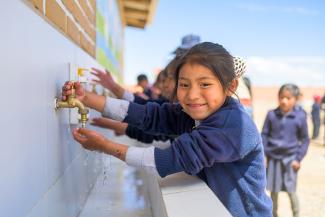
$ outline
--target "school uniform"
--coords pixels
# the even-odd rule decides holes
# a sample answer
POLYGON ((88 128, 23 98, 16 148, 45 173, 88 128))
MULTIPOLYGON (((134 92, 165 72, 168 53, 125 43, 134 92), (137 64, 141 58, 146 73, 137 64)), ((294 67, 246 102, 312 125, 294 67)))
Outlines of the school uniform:
POLYGON ((284 115, 279 108, 269 111, 266 118, 262 131, 262 136, 265 154, 267 158, 267 190, 271 191, 271 195, 273 202, 273 215, 277 217, 277 210, 278 192, 283 191, 288 192, 289 197, 293 211, 294 217, 299 216, 299 205, 298 198, 296 194, 297 176, 297 172, 292 168, 291 163, 295 160, 300 162, 306 154, 309 143, 308 131, 306 119, 306 112, 302 109, 298 107, 294 107, 292 111, 284 115))
POLYGON ((283 114, 279 108, 269 111, 266 118, 262 131, 262 136, 265 154, 268 160, 267 179, 267 189, 274 192, 284 191, 293 192, 296 190, 296 180, 297 176, 295 170, 294 172, 291 166, 291 162, 294 160, 301 161, 305 155, 307 151, 309 143, 307 123, 306 120, 306 113, 295 106, 292 111, 287 114, 283 114))
POLYGON ((174 138, 174 137, 166 135, 153 135, 145 132, 137 127, 132 125, 128 125, 128 126, 125 133, 128 137, 144 143, 151 143, 155 141, 164 141, 173 140, 174 138))
POLYGON ((193 119, 184 112, 179 104, 171 104, 165 103, 160 106, 155 103, 148 103, 144 106, 130 102, 125 116, 124 121, 136 126, 145 131, 153 135, 181 135, 172 142, 171 146, 163 150, 156 148, 153 149, 154 165, 159 175, 162 177, 182 171, 192 175, 196 175, 206 183, 233 216, 238 217, 250 216, 267 217, 272 216, 272 204, 270 199, 265 193, 265 186, 266 182, 265 178, 264 155, 262 141, 254 123, 237 100, 229 97, 221 108, 201 122, 198 126, 193 129, 195 123, 193 119))
MULTIPOLYGON (((148 133, 144 132, 137 127, 132 125, 128 125, 125 133, 128 137, 144 143, 152 143, 158 141, 163 141, 163 142, 174 139, 174 137, 167 135, 152 135, 148 133)), ((156 100, 152 99, 145 99, 135 94, 128 91, 124 91, 122 98, 128 101, 143 105, 149 102, 154 102, 159 104, 163 104, 169 101, 165 98, 161 96, 157 99, 156 100)), ((164 148, 167 145, 163 145, 164 148)))

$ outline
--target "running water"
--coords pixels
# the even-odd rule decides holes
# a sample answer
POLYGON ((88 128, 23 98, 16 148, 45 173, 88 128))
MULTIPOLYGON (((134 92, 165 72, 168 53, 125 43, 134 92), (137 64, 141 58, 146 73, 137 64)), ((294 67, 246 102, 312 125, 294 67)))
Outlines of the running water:
POLYGON ((101 184, 105 185, 108 184, 108 179, 109 173, 111 169, 111 155, 107 155, 109 156, 103 156, 103 183, 101 184))

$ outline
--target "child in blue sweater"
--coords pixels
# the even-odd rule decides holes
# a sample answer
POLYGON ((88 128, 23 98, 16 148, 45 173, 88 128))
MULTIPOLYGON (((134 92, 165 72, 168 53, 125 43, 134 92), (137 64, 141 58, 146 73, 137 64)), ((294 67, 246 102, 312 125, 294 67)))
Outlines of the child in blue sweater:
MULTIPOLYGON (((108 71, 105 72, 98 69, 93 68, 94 72, 91 73, 98 78, 94 81, 99 84, 100 84, 114 93, 117 97, 124 96, 123 99, 140 104, 145 104, 148 102, 155 102, 161 104, 165 102, 177 102, 175 90, 176 82, 175 73, 182 56, 189 50, 187 49, 181 49, 175 57, 166 67, 163 71, 163 89, 162 93, 166 100, 165 101, 159 100, 146 100, 140 97, 137 97, 134 93, 133 97, 124 97, 127 96, 132 96, 132 94, 123 88, 117 83, 113 79, 108 71)), ((172 140, 175 136, 171 137, 167 135, 163 135, 155 136, 144 132, 138 128, 124 123, 107 118, 101 117, 97 117, 92 119, 92 125, 110 129, 114 131, 116 135, 122 135, 126 134, 129 138, 135 139, 141 142, 145 143, 154 144, 152 145, 159 144, 155 147, 168 147, 170 144, 168 138, 172 140)), ((246 69, 246 65, 243 59, 237 56, 233 58, 234 64, 236 77, 239 78, 245 73, 246 69)))
POLYGON ((157 135, 165 134, 170 135, 179 135, 168 148, 162 150, 154 147, 143 148, 137 147, 131 147, 113 142, 92 130, 84 129, 74 129, 73 134, 74 138, 86 148, 92 150, 98 150, 114 156, 126 162, 130 165, 148 168, 156 172, 162 177, 182 171, 197 176, 205 182, 234 217, 254 216, 259 217, 267 217, 272 216, 272 202, 265 192, 266 182, 265 178, 264 155, 261 138, 255 125, 239 102, 230 96, 235 93, 238 83, 235 73, 232 56, 221 45, 208 42, 204 42, 192 47, 184 56, 176 71, 178 104, 165 103, 161 105, 154 103, 149 103, 141 105, 121 100, 100 96, 84 91, 78 83, 74 84, 67 82, 63 89, 63 100, 71 93, 71 86, 75 85, 79 99, 86 105, 100 112, 105 116, 134 125, 147 132, 157 135))
POLYGON ((299 94, 299 88, 293 84, 286 84, 280 87, 278 95, 279 105, 276 109, 269 111, 266 117, 262 131, 262 136, 266 159, 267 157, 267 189, 271 192, 271 196, 273 203, 273 213, 274 217, 277 217, 277 212, 278 192, 283 191, 288 192, 294 217, 299 217, 299 207, 298 198, 295 192, 296 190, 297 173, 300 167, 300 163, 307 151, 309 143, 308 131, 306 117, 306 112, 300 107, 296 105, 299 94))

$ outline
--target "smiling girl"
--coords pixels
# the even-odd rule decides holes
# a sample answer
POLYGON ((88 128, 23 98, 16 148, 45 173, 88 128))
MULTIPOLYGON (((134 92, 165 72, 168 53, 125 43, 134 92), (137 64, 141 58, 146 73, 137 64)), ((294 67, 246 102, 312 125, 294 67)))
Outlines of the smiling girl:
MULTIPOLYGON (((161 105, 154 103, 149 103, 141 105, 125 101, 96 95, 84 91, 78 83, 75 85, 79 98, 84 104, 101 112, 105 116, 134 125, 152 134, 179 135, 172 143, 170 147, 163 149, 153 148, 131 147, 113 142, 93 131, 86 129, 74 129, 73 134, 74 138, 86 148, 92 150, 98 150, 115 156, 133 166, 143 167, 154 171, 162 177, 182 171, 192 175, 196 175, 206 183, 233 216, 238 217, 250 216, 267 217, 272 216, 272 206, 270 198, 265 193, 266 182, 265 178, 264 153, 261 138, 254 123, 237 100, 231 97, 235 92, 238 85, 233 63, 233 57, 221 45, 208 42, 204 42, 193 47, 184 55, 176 72, 176 82, 178 103, 165 103, 161 105)), ((63 98, 70 94, 72 84, 68 82, 63 89, 63 98)))

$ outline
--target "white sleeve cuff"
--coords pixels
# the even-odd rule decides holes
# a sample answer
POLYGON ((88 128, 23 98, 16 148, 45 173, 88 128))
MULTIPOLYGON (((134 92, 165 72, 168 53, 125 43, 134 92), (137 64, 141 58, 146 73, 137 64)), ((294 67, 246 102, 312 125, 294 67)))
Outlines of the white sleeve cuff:
POLYGON ((102 114, 105 118, 106 117, 119 121, 123 121, 127 115, 128 108, 130 103, 127 101, 114 98, 110 97, 106 97, 106 100, 104 110, 102 114))
POLYGON ((165 149, 169 147, 170 147, 171 143, 170 140, 164 141, 158 141, 154 140, 152 144, 150 144, 157 148, 161 149, 165 149))
POLYGON ((157 170, 156 169, 156 168, 154 156, 154 149, 156 149, 152 146, 150 147, 129 147, 126 154, 126 158, 125 161, 128 165, 143 168, 148 168, 157 170))
POLYGON ((125 90, 123 94, 122 99, 126 100, 130 102, 133 102, 135 98, 133 93, 126 90, 125 90))

